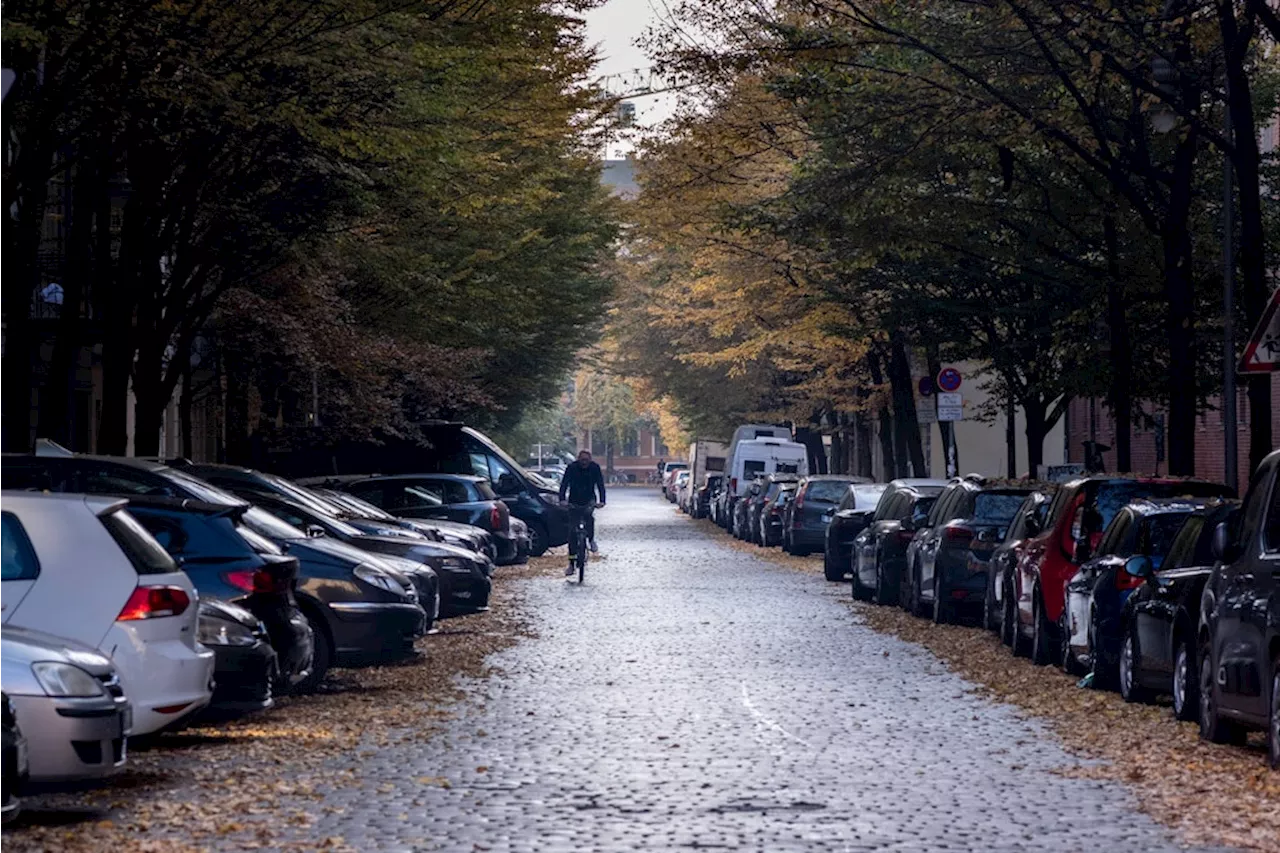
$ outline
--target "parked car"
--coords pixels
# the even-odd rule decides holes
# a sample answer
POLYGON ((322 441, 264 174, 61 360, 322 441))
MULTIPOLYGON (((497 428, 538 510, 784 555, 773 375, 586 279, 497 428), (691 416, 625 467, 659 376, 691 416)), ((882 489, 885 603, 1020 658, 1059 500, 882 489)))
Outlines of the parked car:
POLYGON ((707 518, 711 516, 713 496, 720 490, 723 478, 722 474, 708 474, 702 486, 697 489, 695 498, 693 502, 693 510, 692 515, 696 518, 707 518))
POLYGON ((719 490, 713 495, 711 509, 711 517, 716 524, 727 532, 732 532, 733 523, 734 507, 736 496, 727 479, 727 475, 723 475, 719 490))
MULTIPOLYGON (((364 533, 341 520, 318 512, 305 505, 286 500, 276 495, 268 495, 245 491, 238 496, 252 501, 297 528, 321 534, 370 553, 401 558, 412 564, 429 569, 439 583, 440 613, 442 618, 487 610, 491 586, 492 563, 485 557, 463 549, 436 542, 397 538, 364 533)), ((415 566, 407 570, 420 594, 432 581, 415 566)))
POLYGON ((1003 642, 1011 644, 1016 616, 1015 597, 1009 593, 1018 564, 1030 539, 1043 531, 1052 497, 1052 487, 1045 485, 1028 495, 1023 501, 1007 529, 1004 538, 993 551, 988 562, 988 582, 984 602, 983 627, 998 632, 1003 642))
POLYGON ((742 540, 747 539, 750 529, 750 505, 762 495, 767 485, 766 475, 759 475, 747 486, 745 492, 733 505, 733 519, 731 531, 735 538, 742 540))
POLYGON ((840 500, 831 511, 831 516, 825 527, 823 549, 824 575, 828 581, 839 582, 849 575, 852 567, 854 542, 857 536, 870 524, 880 500, 888 486, 884 484, 854 484, 846 486, 840 500))
POLYGON ((688 504, 687 500, 688 494, 688 488, 692 474, 688 469, 686 469, 675 472, 672 483, 669 488, 672 496, 672 502, 676 504, 682 511, 687 511, 688 504))
POLYGON ((900 603, 908 600, 902 592, 906 575, 906 551, 916 532, 925 522, 935 501, 946 485, 945 481, 919 478, 895 480, 889 483, 881 497, 871 522, 855 539, 853 544, 852 593, 856 600, 872 599, 881 604, 900 603))
POLYGON ((756 542, 765 547, 781 546, 783 529, 783 519, 795 497, 799 484, 793 480, 778 483, 776 491, 772 488, 765 495, 758 512, 759 521, 757 525, 756 542))
POLYGON ((0 679, 14 712, 16 726, 26 740, 28 775, 23 787, 32 788, 100 780, 120 773, 127 761, 126 739, 130 732, 132 711, 110 657, 73 639, 7 626, 0 641, 0 679))
MULTIPOLYGON (((795 485, 799 478, 795 473, 775 473, 763 477, 762 491, 747 504, 746 539, 755 544, 764 545, 761 535, 763 515, 767 512, 766 505, 771 506, 782 490, 795 485)), ((781 520, 778 516, 779 528, 781 520)))
POLYGON ((847 475, 810 475, 799 480, 795 500, 790 502, 782 519, 781 547, 784 552, 804 556, 825 546, 827 526, 833 517, 836 507, 846 495, 849 485, 871 483, 868 479, 847 475))
POLYGON ((424 473, 444 473, 467 474, 488 479, 493 489, 508 507, 510 514, 522 520, 529 526, 532 556, 540 556, 549 548, 566 544, 569 536, 568 510, 560 506, 557 490, 523 468, 494 442, 481 432, 457 422, 427 422, 418 425, 419 441, 388 442, 376 450, 366 448, 349 453, 338 452, 336 456, 340 471, 377 471, 384 475, 424 473))
POLYGON ((1015 577, 1012 591, 1016 605, 1016 652, 1023 638, 1030 639, 1032 660, 1043 665, 1058 658, 1061 641, 1059 629, 1065 604, 1066 585, 1082 563, 1089 559, 1105 528, 1120 509, 1133 499, 1182 496, 1207 498, 1235 496, 1233 490, 1224 485, 1198 480, 1098 475, 1069 482, 1058 490, 1049 509, 1046 528, 1027 545, 1015 577))
POLYGON ((1200 732, 1205 739, 1216 742, 1240 742, 1249 729, 1263 729, 1267 735, 1268 763, 1273 770, 1280 770, 1280 451, 1274 451, 1264 459, 1252 478, 1236 525, 1219 524, 1215 529, 1214 549, 1220 558, 1204 587, 1198 628, 1200 732))
MULTIPOLYGON (((1192 513, 1206 506, 1206 502, 1182 498, 1136 499, 1117 512, 1105 530, 1092 557, 1083 563, 1067 585, 1067 602, 1058 631, 1064 639, 1060 652, 1062 667, 1069 673, 1092 672, 1095 686, 1114 686, 1122 654, 1132 655, 1134 648, 1125 642, 1124 617, 1125 605, 1130 594, 1161 568, 1163 560, 1183 524, 1192 513)), ((1123 664, 1131 676, 1132 658, 1123 664)))
POLYGON ((1008 527, 1023 501, 1033 490, 1022 486, 988 485, 981 477, 971 476, 952 481, 938 497, 923 528, 916 533, 908 550, 905 583, 910 610, 929 614, 936 623, 952 622, 960 607, 980 608, 987 588, 987 562, 997 543, 1003 539, 1008 527))
MULTIPOLYGON (((257 507, 249 506, 242 515, 244 525, 300 561, 299 580, 295 593, 298 605, 313 631, 315 647, 310 676, 294 688, 302 692, 314 690, 332 665, 353 666, 377 663, 413 652, 415 638, 426 632, 430 614, 439 607, 435 575, 424 567, 417 577, 431 590, 431 599, 421 601, 412 584, 392 568, 393 557, 378 557, 326 538, 314 538, 257 507)), ((59 492, 82 491, 107 495, 180 497, 240 509, 247 502, 194 476, 154 461, 134 458, 68 454, 5 456, 0 472, 5 488, 39 489, 59 492)))
POLYGON ((25 786, 29 775, 29 745, 18 723, 15 709, 7 694, 0 693, 0 742, 2 746, 0 789, 0 817, 6 825, 18 816, 21 805, 17 792, 25 786))
POLYGON ((345 491, 395 516, 414 519, 451 521, 481 528, 490 534, 496 546, 495 563, 512 564, 518 559, 519 548, 510 526, 511 514, 505 502, 499 499, 487 480, 473 475, 445 474, 414 474, 372 477, 343 483, 345 491))
MULTIPOLYGON (((257 506, 245 511, 245 525, 300 561, 299 583, 296 593, 299 607, 314 631, 315 649, 311 674, 297 689, 302 692, 316 688, 331 666, 363 666, 400 658, 413 653, 415 640, 428 631, 439 608, 438 592, 434 590, 434 572, 427 581, 431 599, 421 600, 416 584, 396 566, 404 567, 395 556, 372 555, 330 537, 309 537, 301 530, 257 506)), ((407 569, 421 569, 417 564, 408 563, 407 569)))
MULTIPOLYGON (((267 685, 265 706, 270 706, 272 693, 287 693, 309 676, 314 654, 314 632, 297 607, 295 592, 299 571, 299 560, 281 553, 279 549, 242 525, 241 519, 248 507, 232 507, 180 498, 153 498, 142 496, 130 500, 130 511, 180 565, 200 594, 202 603, 219 601, 239 606, 251 614, 254 626, 262 622, 274 653, 269 667, 274 682, 267 685)), ((235 710, 223 700, 223 713, 235 710)), ((251 703, 244 710, 257 710, 251 703)), ((215 689, 214 704, 220 699, 215 689)))
MULTIPOLYGON (((250 611, 231 603, 212 600, 201 600, 199 606, 198 640, 215 654, 215 685, 212 700, 201 715, 209 718, 220 719, 268 709, 274 705, 274 685, 280 681, 278 658, 265 625, 250 611)), ((302 678, 310 674, 309 665, 302 678)))
POLYGON ((1199 708, 1196 630, 1199 622, 1202 593, 1214 565, 1213 539, 1217 524, 1234 524, 1240 503, 1230 501, 1213 504, 1192 513, 1183 523, 1158 570, 1152 565, 1150 575, 1143 565, 1136 566, 1133 572, 1144 577, 1144 582, 1133 591, 1125 605, 1121 635, 1132 640, 1132 667, 1126 672, 1122 654, 1119 684, 1121 694, 1129 701, 1143 700, 1152 694, 1170 694, 1173 698, 1173 711, 1179 720, 1196 720, 1199 708))
MULTIPOLYGON (((396 516, 362 498, 338 488, 342 483, 365 479, 367 474, 338 481, 322 478, 316 482, 332 482, 335 487, 312 485, 304 481, 298 481, 313 492, 345 510, 344 520, 360 519, 389 523, 421 534, 430 539, 465 548, 488 556, 495 561, 499 552, 492 536, 488 532, 470 524, 454 522, 441 519, 419 519, 396 516)), ((514 537, 521 538, 517 530, 524 528, 523 538, 528 539, 527 528, 518 518, 511 516, 511 524, 514 537)), ((527 549, 529 544, 526 540, 523 546, 527 549)))
POLYGON ((3 625, 51 633, 109 653, 132 705, 134 735, 148 734, 178 723, 210 702, 214 655, 197 642, 196 588, 163 548, 127 510, 125 500, 94 496, 4 491, 3 496, 3 625))
POLYGON ((689 469, 687 463, 683 462, 666 462, 663 467, 661 485, 662 495, 671 502, 675 502, 674 486, 676 474, 681 471, 689 469))

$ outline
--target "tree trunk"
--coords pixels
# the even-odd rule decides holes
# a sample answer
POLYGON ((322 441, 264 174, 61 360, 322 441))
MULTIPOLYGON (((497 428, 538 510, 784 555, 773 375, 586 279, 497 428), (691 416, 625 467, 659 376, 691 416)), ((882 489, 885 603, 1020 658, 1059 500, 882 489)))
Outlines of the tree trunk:
POLYGON ((900 435, 899 444, 900 454, 905 457, 899 460, 900 464, 909 463, 910 471, 901 476, 924 476, 926 470, 920 433, 916 414, 912 381, 906 349, 905 338, 900 329, 895 329, 890 336, 891 353, 890 360, 890 383, 894 404, 894 422, 900 435))
MULTIPOLYGON (((1234 156, 1232 162, 1236 174, 1239 211, 1239 259, 1242 276, 1241 302, 1244 308, 1245 334, 1251 332, 1265 308, 1269 294, 1260 185, 1260 158, 1247 63, 1251 61, 1251 45, 1256 30, 1251 21, 1243 33, 1235 16, 1235 3, 1218 2, 1220 27, 1225 48, 1225 66, 1227 78, 1228 107, 1234 132, 1234 156)), ((1265 373, 1246 378, 1250 413, 1250 434, 1249 449, 1250 469, 1254 471, 1273 448, 1271 377, 1265 373)), ((1234 405, 1236 401, 1224 401, 1224 405, 1234 405)))
MULTIPOLYGON (((1006 399, 1006 428, 1007 476, 1012 479, 1020 477, 1017 465, 1016 440, 1016 405, 1011 392, 1006 399)), ((1034 469, 1030 476, 1034 478, 1035 474, 1034 469)))
POLYGON ((1028 468, 1034 477, 1037 469, 1043 462, 1043 443, 1049 429, 1047 422, 1047 404, 1038 399, 1034 401, 1023 401, 1023 406, 1025 421, 1025 432, 1027 444, 1028 468))
POLYGON ((1108 404, 1113 413, 1115 424, 1115 447, 1118 471, 1127 472, 1132 470, 1131 456, 1133 357, 1127 317, 1127 309, 1121 273, 1117 232, 1114 214, 1108 213, 1104 218, 1104 231, 1107 255, 1108 274, 1107 285, 1107 317, 1111 355, 1111 380, 1108 395, 1108 404))
POLYGON ((870 478, 874 476, 871 448, 871 426, 864 412, 854 412, 854 429, 856 456, 854 473, 859 476, 870 478))
POLYGON ((193 444, 193 430, 192 415, 194 391, 192 371, 190 365, 190 359, 187 359, 181 382, 182 391, 179 401, 179 411, 181 442, 181 449, 179 455, 189 459, 194 459, 195 455, 192 450, 193 444))
POLYGON ((224 361, 225 374, 226 401, 224 405, 226 438, 225 449, 225 461, 230 464, 246 464, 251 456, 249 437, 249 393, 247 377, 239 364, 224 361))
POLYGON ((1194 325, 1194 290, 1191 265, 1192 251, 1189 221, 1193 193, 1192 180, 1198 142, 1194 129, 1188 129, 1186 137, 1178 145, 1170 190, 1170 202, 1162 234, 1164 261, 1165 296, 1167 301, 1166 332, 1169 355, 1167 386, 1169 414, 1168 462, 1170 475, 1191 477, 1195 472, 1196 399, 1197 395, 1194 325))
MULTIPOLYGON (((898 475, 897 462, 894 444, 894 427, 891 415, 891 404, 880 405, 878 411, 879 433, 883 465, 883 480, 895 479, 898 475)), ((874 384, 878 387, 885 385, 880 359, 877 355, 868 354, 868 367, 874 384)))

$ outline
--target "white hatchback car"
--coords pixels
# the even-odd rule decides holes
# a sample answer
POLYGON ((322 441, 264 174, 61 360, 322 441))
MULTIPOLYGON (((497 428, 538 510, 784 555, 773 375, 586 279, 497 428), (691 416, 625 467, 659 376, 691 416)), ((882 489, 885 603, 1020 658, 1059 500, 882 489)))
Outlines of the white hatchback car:
POLYGON ((203 708, 210 701, 215 654, 197 642, 198 596, 191 582, 162 547, 126 510, 127 501, 112 497, 6 491, 0 497, 0 517, 3 527, 2 624, 48 632, 95 647, 112 658, 133 711, 132 736, 153 733, 203 708))

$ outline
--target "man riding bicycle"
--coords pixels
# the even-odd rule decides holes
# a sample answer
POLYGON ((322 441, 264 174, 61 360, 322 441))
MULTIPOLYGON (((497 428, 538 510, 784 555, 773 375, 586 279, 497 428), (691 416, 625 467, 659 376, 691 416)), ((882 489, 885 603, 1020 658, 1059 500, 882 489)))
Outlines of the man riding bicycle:
MULTIPOLYGON (((595 503, 595 496, 598 490, 600 507, 604 505, 606 500, 605 484, 600 466, 593 461, 589 450, 584 449, 579 452, 577 460, 567 467, 560 483, 559 500, 565 502, 567 493, 571 530, 576 528, 580 516, 585 516, 584 522, 590 550, 598 554, 594 533, 594 519, 590 511, 595 503)), ((566 575, 571 575, 574 570, 572 547, 566 575)))

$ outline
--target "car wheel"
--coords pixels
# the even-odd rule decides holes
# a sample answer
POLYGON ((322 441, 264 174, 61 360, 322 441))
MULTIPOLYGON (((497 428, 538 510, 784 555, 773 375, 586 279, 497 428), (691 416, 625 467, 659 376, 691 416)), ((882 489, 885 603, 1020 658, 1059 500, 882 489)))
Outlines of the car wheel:
POLYGON ((933 602, 930 615, 934 624, 945 624, 950 621, 948 603, 943 598, 943 594, 941 576, 937 571, 935 566, 935 573, 932 586, 933 596, 933 602))
POLYGON ((1059 639, 1059 655, 1061 668, 1067 675, 1074 676, 1084 675, 1083 668, 1077 659, 1071 646, 1071 640, 1068 611, 1065 606, 1058 627, 1059 639))
POLYGON ((1135 703, 1145 703, 1149 701, 1146 690, 1138 683, 1137 666, 1139 652, 1134 631, 1130 629, 1123 640, 1118 668, 1118 682, 1119 692, 1126 702, 1135 703))
POLYGON ((836 568, 828 551, 824 549, 823 562, 824 575, 827 581, 832 582, 838 582, 842 580, 844 573, 836 568))
POLYGON ((1178 641, 1175 653, 1171 687, 1174 714, 1177 719, 1185 721, 1193 721, 1197 719, 1199 700, 1199 688, 1198 673, 1195 667, 1195 659, 1189 639, 1183 638, 1178 641))
POLYGON ((532 522, 528 524, 528 529, 530 541, 529 552, 531 556, 536 557, 542 556, 549 549, 549 538, 545 527, 541 524, 537 522, 532 522))
POLYGON ((790 554, 792 553, 790 539, 784 532, 781 542, 780 547, 783 553, 790 554))
POLYGON ((1222 718, 1219 713, 1215 688, 1213 666, 1207 643, 1205 643, 1198 666, 1199 710, 1198 718, 1201 738, 1214 743, 1227 743, 1242 744, 1246 738, 1246 732, 1234 722, 1222 718))
POLYGON ((1271 694, 1267 735, 1268 761, 1272 770, 1280 770, 1280 654, 1272 662, 1271 694))
POLYGON ((857 559, 855 556, 851 561, 852 578, 851 587, 852 599, 859 601, 868 601, 871 597, 871 591, 861 585, 857 559))
POLYGON ((994 586, 995 582, 989 571, 984 593, 983 612, 982 618, 983 622, 983 629, 994 632, 999 630, 998 616, 994 594, 994 586))
POLYGON ((875 589, 874 590, 874 601, 879 605, 888 605, 893 604, 898 596, 893 594, 888 587, 887 580, 884 576, 880 561, 878 559, 877 563, 875 589))
POLYGON ((300 611, 313 632, 314 646, 311 671, 308 676, 294 685, 291 692, 295 694, 305 694, 314 692, 323 680, 332 664, 334 653, 333 641, 321 618, 315 614, 308 607, 300 611))
POLYGON ((1031 661, 1038 666, 1047 665, 1051 660, 1051 628, 1045 612, 1041 596, 1037 591, 1033 597, 1033 633, 1031 653, 1031 661))

